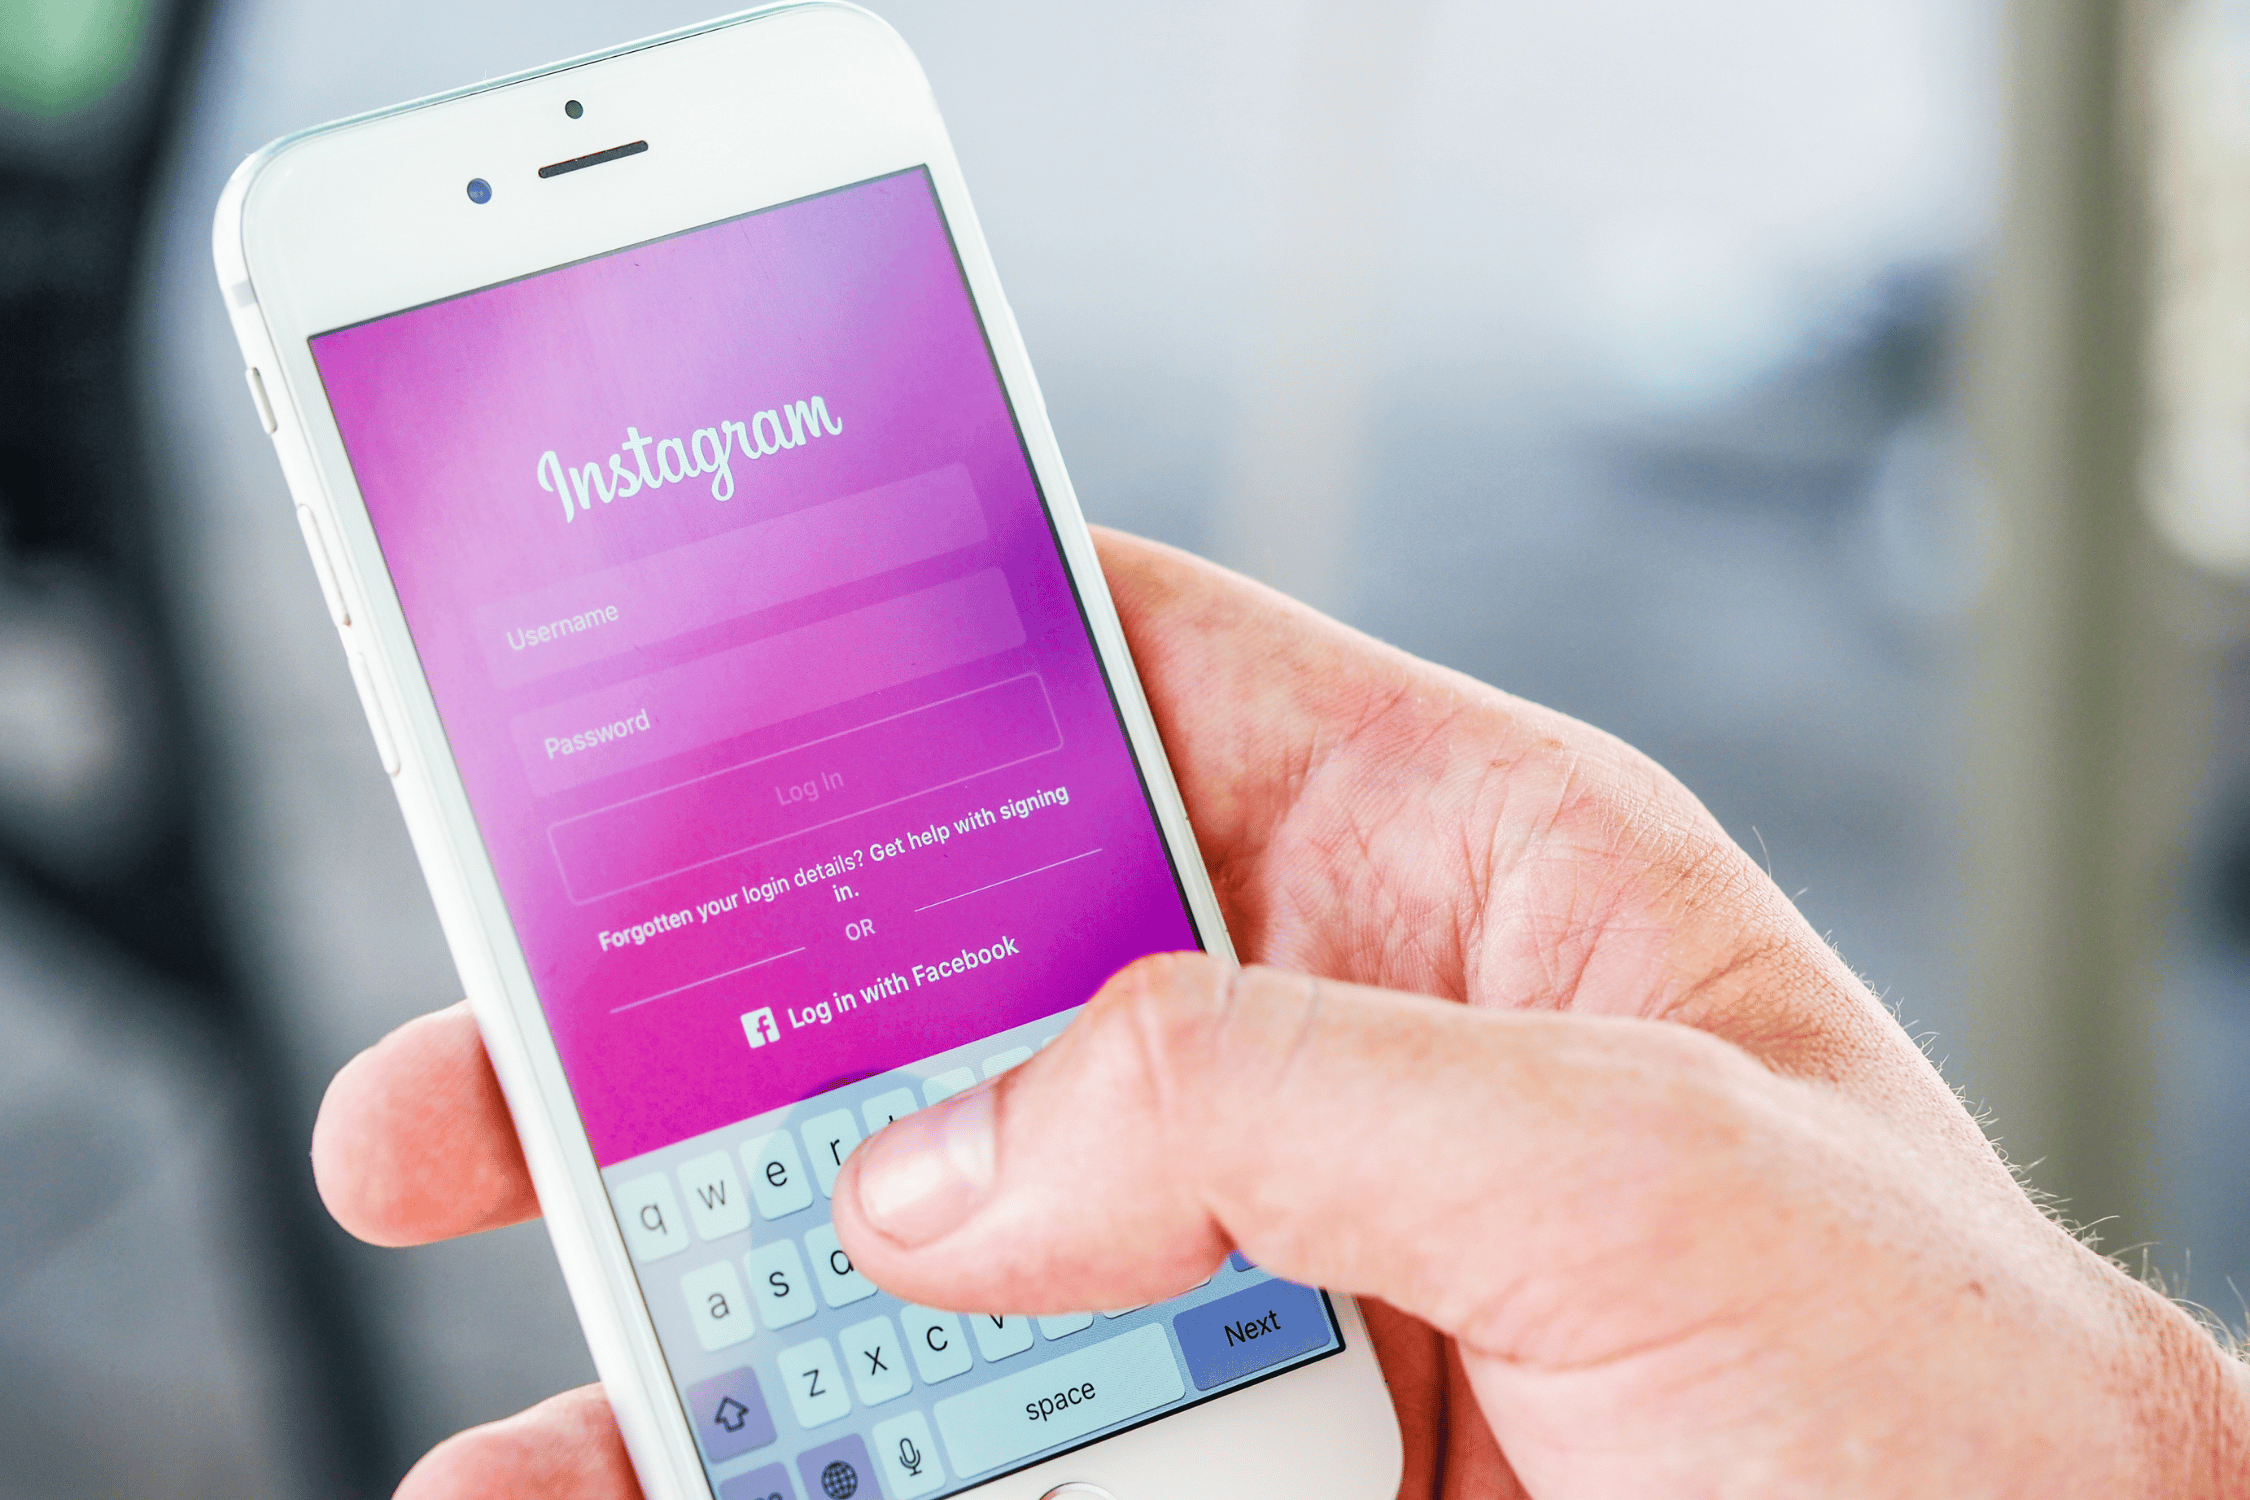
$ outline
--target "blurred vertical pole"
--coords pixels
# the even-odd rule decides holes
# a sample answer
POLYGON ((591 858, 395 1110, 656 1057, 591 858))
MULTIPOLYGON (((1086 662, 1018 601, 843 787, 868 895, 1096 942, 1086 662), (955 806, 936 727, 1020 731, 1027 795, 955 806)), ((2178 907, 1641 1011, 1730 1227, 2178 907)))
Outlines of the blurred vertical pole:
POLYGON ((1975 624, 1964 807, 1972 1014, 1973 1085, 2011 1157, 2114 1251, 2154 1236, 2155 1016, 2162 946, 2210 713, 2210 679, 2188 637, 2194 580, 2153 538, 2139 488, 2146 425, 2148 38, 2164 0, 2012 0, 2008 42, 2011 172, 1995 266, 1966 351, 1968 399, 2006 530, 2006 558, 1975 624))
POLYGON ((1318 0, 1304 8, 1300 58, 1284 137, 1262 301, 1253 321, 1241 408, 1209 544, 1215 558, 1327 611, 1345 608, 1345 567, 1373 421, 1374 365, 1380 351, 1383 257, 1413 75, 1427 28, 1430 0, 1373 5, 1357 0, 1318 0))

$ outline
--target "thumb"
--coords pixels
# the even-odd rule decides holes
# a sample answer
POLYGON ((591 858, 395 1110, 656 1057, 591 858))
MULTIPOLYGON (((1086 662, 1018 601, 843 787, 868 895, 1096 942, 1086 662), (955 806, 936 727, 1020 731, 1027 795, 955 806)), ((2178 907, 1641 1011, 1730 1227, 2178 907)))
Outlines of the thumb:
MULTIPOLYGON (((1744 1116, 1781 1109, 1767 1087, 1794 1089, 1721 1041, 1664 1023, 1489 1011, 1189 955, 1147 959, 1116 976, 1055 1045, 987 1087, 897 1121, 849 1159, 834 1190, 835 1225, 858 1268, 903 1298, 957 1310, 1041 1314, 1143 1304, 1179 1293, 1206 1277, 1231 1248, 1289 1279, 1382 1299, 1452 1334, 1509 1339, 1491 1320, 1520 1313, 1536 1267, 1582 1266, 1571 1292, 1644 1337, 1663 1310, 1634 1254, 1605 1254, 1587 1239, 1656 1237, 1677 1253, 1691 1206, 1711 1204, 1713 1161, 1743 1172, 1742 1141, 1772 1135, 1744 1116)), ((1673 1260, 1660 1292, 1677 1303, 1688 1268, 1673 1260)))

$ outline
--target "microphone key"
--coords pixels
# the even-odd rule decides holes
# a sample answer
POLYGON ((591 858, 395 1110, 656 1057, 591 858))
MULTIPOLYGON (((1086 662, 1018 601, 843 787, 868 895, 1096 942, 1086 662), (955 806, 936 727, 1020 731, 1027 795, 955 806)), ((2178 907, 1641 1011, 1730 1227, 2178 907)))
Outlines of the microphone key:
POLYGON ((871 1442, 883 1471, 886 1491, 898 1500, 913 1500, 935 1492, 945 1484, 945 1477, 927 1420, 922 1412, 913 1410, 875 1426, 871 1442))

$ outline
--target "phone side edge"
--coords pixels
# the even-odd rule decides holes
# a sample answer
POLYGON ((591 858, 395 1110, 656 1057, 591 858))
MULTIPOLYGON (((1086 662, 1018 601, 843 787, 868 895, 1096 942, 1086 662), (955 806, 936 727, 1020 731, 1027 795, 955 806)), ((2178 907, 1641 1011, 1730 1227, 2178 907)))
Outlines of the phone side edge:
MULTIPOLYGON (((339 623, 337 636, 348 667, 355 657, 366 663, 376 703, 361 705, 378 740, 390 734, 400 763, 389 777, 425 885, 509 1112, 573 1308, 637 1475, 654 1500, 708 1500, 699 1462, 678 1450, 689 1439, 650 1327, 633 1328, 624 1307, 642 1300, 567 1085, 554 1106, 561 1066, 547 1037, 545 1067, 507 991, 502 955, 485 923, 419 740, 411 733, 391 675, 396 670, 378 636, 339 623)), ((250 283, 245 214, 256 173, 278 156, 287 139, 245 159, 231 176, 214 222, 214 261, 238 346, 250 368, 278 369, 277 348, 250 283)), ((334 538, 340 517, 287 381, 275 379, 265 385, 276 426, 270 436, 293 502, 311 511, 334 538)), ((354 624, 364 620, 372 602, 343 557, 308 558, 317 572, 326 566, 354 624)))
MULTIPOLYGON (((943 209, 999 370, 1068 568, 1097 647, 1162 834, 1209 950, 1231 962, 1239 961, 1092 538, 1064 462, 1035 372, 948 138, 944 158, 931 164, 943 209)), ((1258 1392, 1261 1405, 1303 1389, 1303 1377, 1336 1390, 1369 1445, 1364 1451, 1369 1500, 1394 1494, 1404 1466, 1403 1440, 1387 1384, 1356 1299, 1332 1291, 1344 1347, 1335 1358, 1279 1373, 1263 1385, 1228 1394, 1200 1408, 1174 1413, 1145 1429, 1133 1429, 988 1483, 995 1500, 1027 1500, 1099 1462, 1104 1448, 1139 1456, 1142 1443, 1176 1422, 1175 1434, 1242 1414, 1228 1403, 1258 1392)))
POLYGON ((972 297, 984 320, 1004 389, 1014 409, 1027 454, 1116 703, 1135 760, 1143 777, 1158 825, 1207 949, 1231 963, 1239 961, 1205 862, 1095 546, 1052 427, 1042 391, 1012 309, 1000 287, 998 271, 947 134, 943 161, 931 163, 942 208, 962 259, 972 297))

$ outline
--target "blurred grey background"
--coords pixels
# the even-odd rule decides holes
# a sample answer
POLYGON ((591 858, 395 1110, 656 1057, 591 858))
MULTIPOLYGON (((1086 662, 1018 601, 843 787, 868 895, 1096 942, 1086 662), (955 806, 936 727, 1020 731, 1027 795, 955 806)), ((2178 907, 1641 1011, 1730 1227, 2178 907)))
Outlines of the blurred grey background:
MULTIPOLYGON (((1220 556, 1403 646, 1621 733, 1677 771, 1927 1043, 2037 1185, 2239 1327, 2250 1287, 2250 595, 2250 0, 1716 0, 1712 3, 1274 0, 1057 6, 1022 0, 898 0, 884 6, 933 76, 1089 515, 1220 556)), ((279 133, 700 19, 700 6, 561 0, 0 0, 0 1029, 0 1496, 380 1494, 439 1437, 591 1376, 540 1229, 406 1253, 353 1245, 319 1215, 304 1158, 311 1115, 333 1069, 392 1025, 456 996, 456 982, 346 676, 212 282, 209 216, 231 166, 279 133)))

